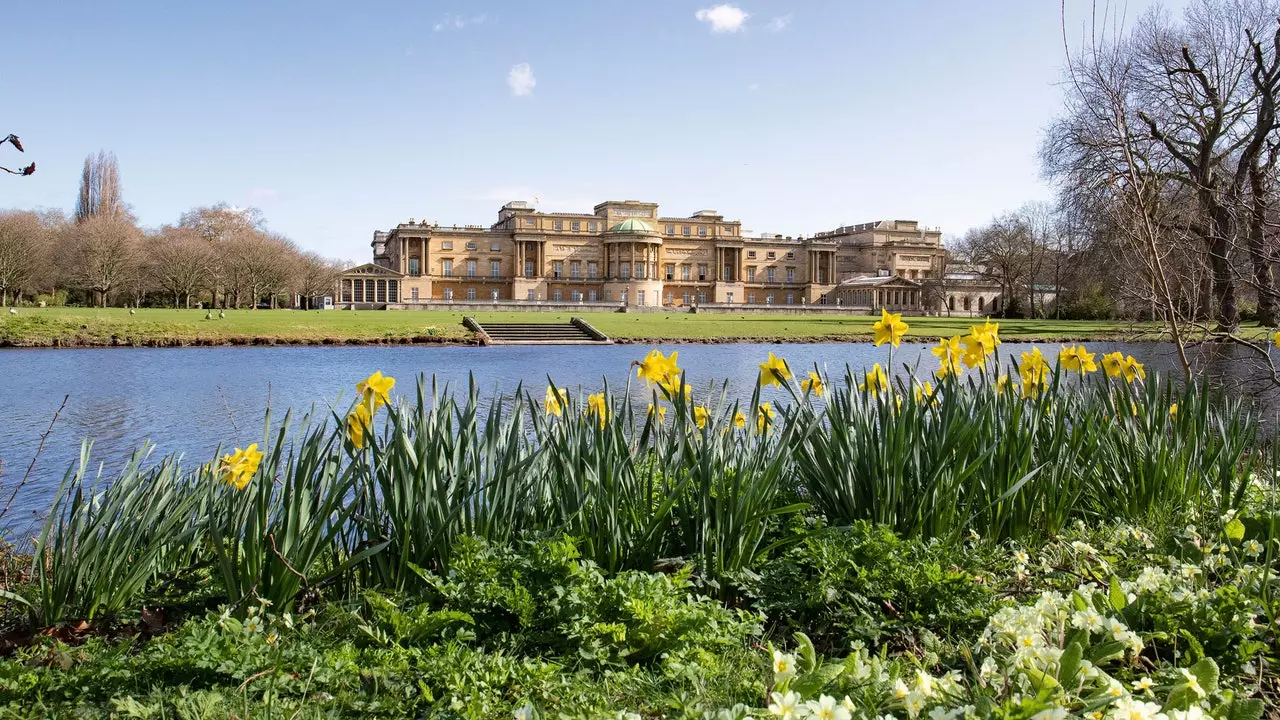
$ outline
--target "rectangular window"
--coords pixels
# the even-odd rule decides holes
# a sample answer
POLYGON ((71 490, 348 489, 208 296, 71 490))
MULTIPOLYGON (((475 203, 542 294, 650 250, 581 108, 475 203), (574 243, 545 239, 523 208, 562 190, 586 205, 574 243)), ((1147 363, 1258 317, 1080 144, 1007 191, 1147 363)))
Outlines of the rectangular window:
POLYGON ((627 262, 621 262, 620 265, 620 274, 621 278, 625 279, 629 279, 631 276, 631 263, 627 262))
POLYGON ((697 268, 698 278, 699 281, 705 281, 707 278, 707 264, 698 264, 697 268))
POLYGON ((574 290, 571 294, 571 299, 577 303, 581 303, 583 298, 581 291, 574 290))
POLYGON ((475 277, 477 272, 477 261, 473 259, 468 259, 466 262, 466 267, 467 277, 475 277))
POLYGON ((476 290, 473 286, 472 288, 468 288, 466 293, 467 299, 472 301, 476 300, 476 290))
POLYGON ((665 295, 665 304, 670 305, 673 303, 673 293, 669 291, 665 295))
POLYGON ((553 300, 556 302, 561 302, 563 298, 562 293, 562 289, 557 288, 553 292, 553 300))
POLYGON ((453 264, 452 260, 447 259, 442 261, 442 275, 446 277, 452 276, 453 264))
POLYGON ((588 226, 588 232, 597 232, 597 223, 594 221, 589 221, 588 226))
POLYGON ((376 294, 377 292, 376 302, 382 303, 387 301, 386 292, 386 285, 384 281, 376 281, 376 294))
POLYGON ((598 272, 598 266, 596 262, 588 262, 588 279, 596 279, 598 272))
POLYGON ((786 254, 786 258, 789 259, 794 259, 794 252, 787 252, 786 254))
POLYGON ((501 261, 497 260, 490 261, 491 269, 491 278, 499 278, 501 275, 501 261))
POLYGON ((553 220, 553 229, 557 231, 563 231, 563 220, 553 220))
POLYGON ((527 292, 527 300, 532 301, 536 299, 535 290, 530 288, 527 292))
POLYGON ((534 260, 526 260, 524 269, 525 277, 531 278, 534 277, 534 260))
POLYGON ((670 236, 675 234, 675 225, 667 225, 665 229, 665 234, 670 236))
POLYGON ((767 269, 767 282, 771 283, 775 283, 775 268, 771 267, 767 269))
POLYGON ((748 259, 755 259, 756 257, 756 251, 752 250, 748 250, 747 255, 748 259))
POLYGON ((531 227, 536 226, 536 219, 532 218, 526 218, 525 223, 526 227, 531 227))
POLYGON ((698 296, 698 305, 702 305, 706 304, 706 296, 704 292, 699 292, 697 298, 698 296))
POLYGON ((748 282, 755 282, 756 267, 750 265, 746 270, 746 278, 748 282))
POLYGON ((580 221, 571 221, 571 230, 576 232, 581 230, 581 226, 580 221))
POLYGON ((795 281, 795 272, 794 268, 787 268, 787 282, 791 283, 795 281))
POLYGON ((635 265, 636 277, 640 279, 646 278, 647 265, 642 262, 636 262, 635 265))
POLYGON ((490 252, 501 252, 501 242, 495 242, 497 241, 491 243, 490 248, 490 252))
POLYGON ((441 244, 441 248, 444 250, 453 250, 453 241, 443 241, 441 244))
POLYGON ((563 261, 553 261, 553 275, 555 278, 559 278, 563 277, 564 271, 564 265, 563 261))
POLYGON ((581 265, 580 261, 570 261, 570 278, 577 279, 581 277, 581 265))
POLYGON ((707 237, 707 228, 704 226, 700 226, 698 229, 698 233, 699 237, 707 237))
POLYGON ((664 267, 665 279, 668 281, 674 280, 675 270, 675 264, 666 264, 664 267))
POLYGON ((794 304, 794 295, 792 294, 787 294, 786 299, 786 305, 790 305, 794 304))
POLYGON ((419 288, 415 287, 411 289, 411 294, 410 292, 411 300, 415 301, 415 302, 419 300, 419 288))
POLYGON ((420 259, 415 257, 414 258, 410 258, 408 263, 409 273, 412 276, 420 276, 420 259))
POLYGON ((691 230, 690 226, 682 226, 681 232, 682 236, 686 236, 686 237, 691 235, 691 230))
POLYGON ((755 294, 750 292, 747 296, 747 304, 755 304, 755 294))
POLYGON ((776 252, 771 251, 766 253, 766 259, 767 259, 771 260, 776 259, 776 252))
POLYGON ((682 305, 687 306, 690 304, 691 295, 687 292, 682 294, 682 305))
POLYGON ((690 280, 690 266, 686 264, 680 266, 681 274, 681 280, 686 281, 690 280))
POLYGON ((453 301, 453 288, 445 288, 443 292, 443 296, 446 301, 453 301))
POLYGON ((478 246, 475 241, 468 241, 466 244, 466 250, 476 250, 478 246))
POLYGON ((597 302, 598 298, 597 291, 593 289, 588 291, 588 302, 597 302))
POLYGON ((399 301, 398 288, 398 281, 394 280, 388 280, 388 301, 394 303, 399 301))
POLYGON ((645 304, 646 296, 646 292, 643 290, 639 290, 637 293, 637 305, 643 307, 645 304))

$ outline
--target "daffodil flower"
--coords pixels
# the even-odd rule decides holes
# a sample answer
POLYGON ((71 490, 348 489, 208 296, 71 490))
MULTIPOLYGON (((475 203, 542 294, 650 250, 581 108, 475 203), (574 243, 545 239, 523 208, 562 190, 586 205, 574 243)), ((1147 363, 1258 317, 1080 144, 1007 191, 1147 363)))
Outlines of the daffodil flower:
POLYGON ((889 386, 889 381, 887 376, 880 364, 876 362, 871 370, 866 373, 864 381, 859 386, 859 390, 869 392, 872 396, 876 396, 882 391, 888 390, 889 386))
POLYGON ((256 443, 242 450, 238 448, 232 453, 226 455, 222 458, 220 472, 222 480, 236 489, 241 491, 245 488, 256 473, 263 456, 256 443))
POLYGON ((1062 350, 1059 355, 1059 363, 1067 371, 1077 372, 1082 375, 1097 371, 1097 366, 1094 360, 1094 354, 1087 351, 1084 346, 1072 346, 1062 350))
POLYGON ((776 415, 769 402, 762 402, 757 409, 757 433, 765 433, 767 426, 771 424, 776 415))
POLYGON ((803 393, 807 395, 811 393, 815 396, 821 397, 825 395, 825 384, 819 374, 814 371, 808 371, 808 378, 801 381, 801 389, 803 393))
POLYGON ((366 435, 371 428, 372 420, 372 414, 367 403, 363 402, 355 406, 346 419, 346 431, 348 439, 356 449, 363 449, 366 443, 366 435))
POLYGON ((356 388, 358 393, 362 395, 364 401, 372 404, 372 409, 375 410, 379 407, 389 404, 389 392, 395 384, 395 378, 383 375, 381 371, 376 371, 365 380, 357 383, 356 388))
POLYGON ((705 406, 695 406, 693 409, 693 415, 696 426, 700 429, 706 428, 705 427, 709 418, 709 412, 705 406))
POLYGON ((660 383, 674 375, 678 375, 680 371, 677 365, 678 352, 674 352, 668 357, 664 356, 659 350, 655 349, 649 352, 643 360, 637 362, 637 377, 646 381, 646 384, 660 383))
POLYGON ((553 386, 548 386, 545 394, 544 403, 544 408, 547 415, 561 416, 564 408, 568 401, 568 394, 566 390, 556 390, 553 386))
POLYGON ((785 360, 777 357, 771 351, 766 361, 759 365, 760 373, 760 386, 765 387, 772 385, 782 385, 791 378, 792 374, 785 360))
POLYGON ((603 392, 589 395, 587 400, 588 414, 597 418, 601 428, 607 424, 609 410, 607 401, 603 392))
POLYGON ((901 321, 901 314, 890 314, 882 307, 881 320, 873 324, 874 345, 879 346, 885 342, 890 342, 893 347, 898 347, 902 339, 909 330, 909 325, 901 321))
POLYGON ((740 410, 736 410, 733 419, 733 424, 736 429, 743 429, 746 425, 746 415, 740 410))
POLYGON ((930 351, 939 358, 940 364, 937 374, 939 378, 944 378, 950 375, 957 375, 961 374, 960 361, 962 353, 960 346, 961 338, 957 337, 939 338, 939 344, 930 351))

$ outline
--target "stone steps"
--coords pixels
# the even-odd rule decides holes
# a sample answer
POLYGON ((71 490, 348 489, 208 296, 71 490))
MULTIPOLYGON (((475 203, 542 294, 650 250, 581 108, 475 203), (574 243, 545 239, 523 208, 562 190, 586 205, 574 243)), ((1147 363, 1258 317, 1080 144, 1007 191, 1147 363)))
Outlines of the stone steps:
POLYGON ((568 323, 480 323, 470 316, 464 319, 464 326, 476 333, 484 344, 607 344, 611 342, 608 338, 579 318, 574 318, 568 323))

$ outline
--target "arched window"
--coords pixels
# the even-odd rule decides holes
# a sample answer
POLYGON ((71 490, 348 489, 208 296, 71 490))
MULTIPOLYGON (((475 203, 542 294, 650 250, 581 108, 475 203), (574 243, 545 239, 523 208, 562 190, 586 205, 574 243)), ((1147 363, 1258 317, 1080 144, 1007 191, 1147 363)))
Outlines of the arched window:
POLYGON ((979 312, 983 312, 985 309, 985 298, 979 295, 978 302, 978 308, 979 312))
POLYGON ((970 311, 971 307, 971 299, 968 295, 963 298, 963 309, 966 311, 970 311))
POLYGON ((949 296, 948 301, 948 309, 954 312, 955 308, 955 296, 949 296))

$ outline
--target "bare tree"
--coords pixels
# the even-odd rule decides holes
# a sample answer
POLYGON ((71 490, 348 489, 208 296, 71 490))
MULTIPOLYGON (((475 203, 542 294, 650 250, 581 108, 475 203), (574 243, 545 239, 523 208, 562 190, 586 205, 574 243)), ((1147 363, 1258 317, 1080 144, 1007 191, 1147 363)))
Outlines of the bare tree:
POLYGON ((221 293, 223 307, 230 305, 228 294, 238 308, 240 300, 239 296, 243 289, 242 264, 234 251, 237 243, 250 235, 265 230, 265 221, 261 212, 255 208, 236 208, 223 202, 210 206, 198 207, 183 213, 179 221, 179 226, 193 230, 209 244, 215 253, 215 261, 210 286, 212 304, 217 305, 221 293))
POLYGON ((337 262, 325 258, 314 252, 307 252, 302 254, 297 263, 294 288, 303 299, 301 304, 304 309, 311 309, 311 299, 333 292, 337 278, 345 266, 337 262))
POLYGON ((190 307, 192 296, 208 284, 213 275, 216 257, 213 247, 195 231, 189 228, 166 226, 149 238, 146 266, 147 272, 159 288, 172 298, 174 307, 190 307))
POLYGON ((100 151, 96 157, 90 156, 85 158, 74 215, 76 222, 84 222, 90 219, 103 217, 116 218, 125 216, 128 212, 121 199, 121 191, 117 161, 114 154, 100 151))
MULTIPOLYGON (((1 166, 0 169, 8 173, 23 176, 30 176, 35 172, 36 166, 34 162, 27 165, 16 170, 1 166)), ((10 144, 19 152, 25 152, 20 140, 15 134, 10 134, 0 141, 0 145, 6 144, 10 144)))
POLYGON ((0 216, 0 305, 8 305, 11 294, 16 304, 18 295, 25 289, 29 288, 35 274, 44 230, 37 215, 30 212, 2 212, 0 216))
POLYGON ((1030 276, 1033 254, 1031 229, 1024 218, 1014 213, 1009 213, 996 218, 987 226, 971 229, 962 239, 957 248, 958 253, 983 276, 1000 284, 1002 296, 1007 299, 1002 306, 1002 315, 1017 315, 1022 290, 1030 276))
POLYGON ((71 282, 92 295, 95 305, 105 307, 112 291, 127 283, 136 271, 137 246, 139 231, 129 220, 119 217, 96 217, 68 228, 68 270, 71 282))

